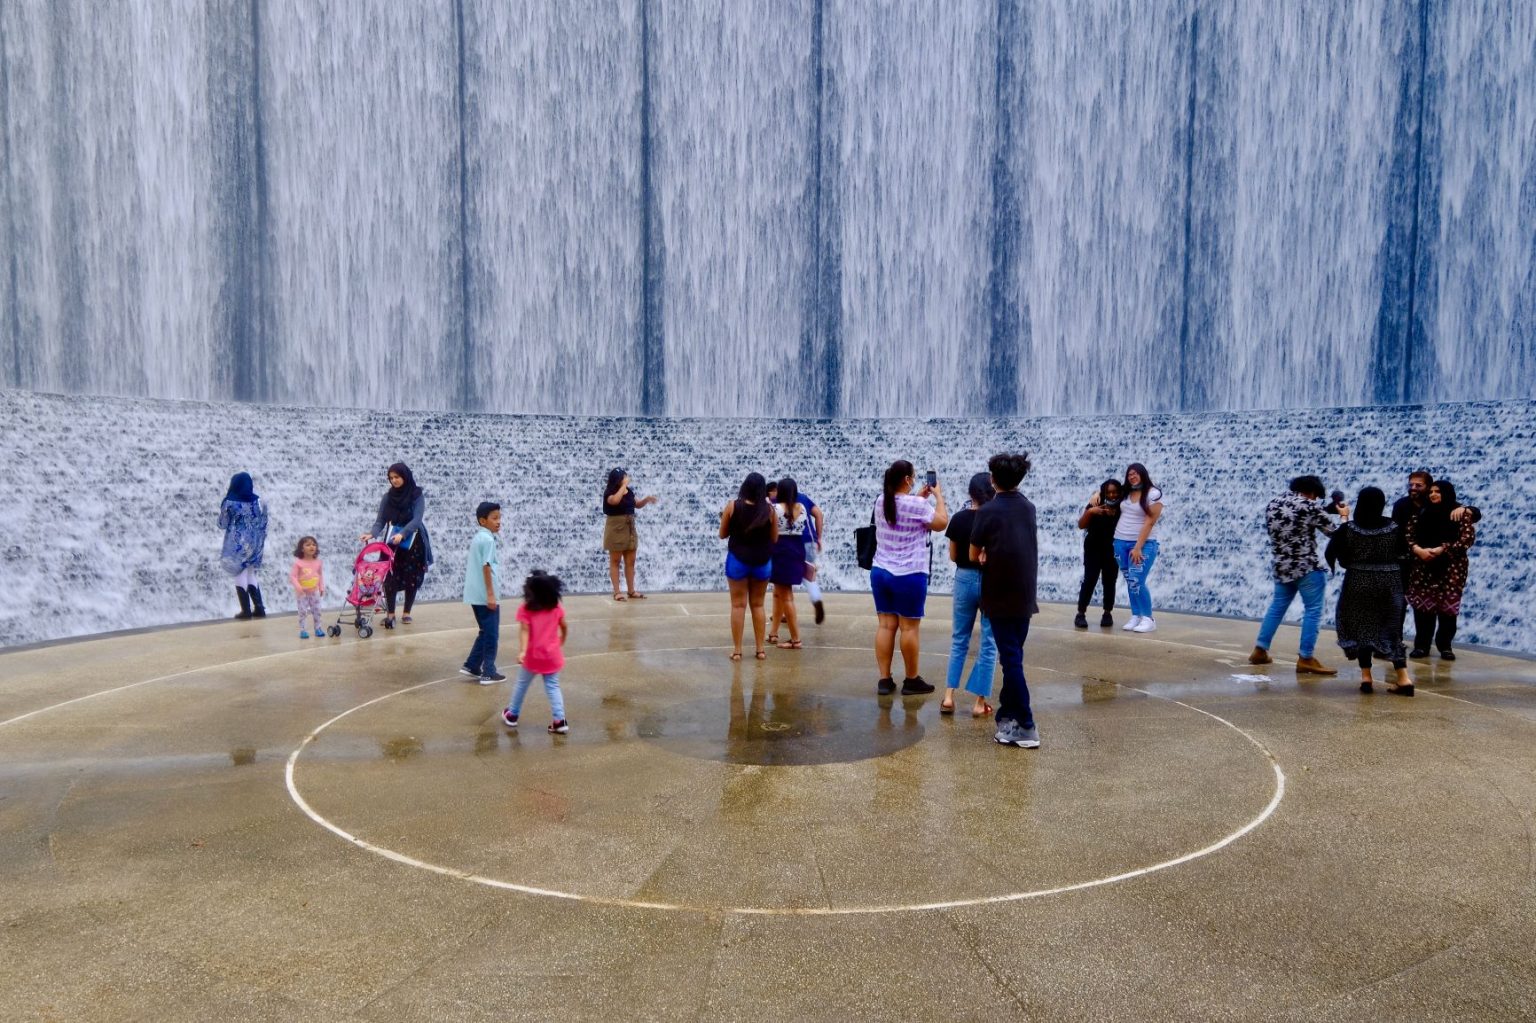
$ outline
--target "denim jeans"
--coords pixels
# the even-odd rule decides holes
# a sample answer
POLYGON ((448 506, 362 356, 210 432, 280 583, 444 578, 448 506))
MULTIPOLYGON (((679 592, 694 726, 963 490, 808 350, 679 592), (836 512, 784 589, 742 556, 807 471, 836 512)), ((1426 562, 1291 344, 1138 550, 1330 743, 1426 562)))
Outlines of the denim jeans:
POLYGON ((1311 658, 1314 654, 1324 607, 1327 575, 1320 568, 1295 581, 1275 583, 1272 601, 1262 623, 1255 646, 1267 651, 1278 628, 1295 596, 1300 593, 1304 605, 1299 652, 1301 658, 1311 658))
POLYGON ((996 716, 999 725, 1006 719, 1010 719, 1027 728, 1034 725, 1027 682, 1023 668, 1023 648, 1029 630, 1030 620, 1028 616, 1015 618, 992 618, 991 622, 1002 670, 1003 681, 996 716))
POLYGON ((1147 540, 1143 546, 1143 560, 1139 566, 1132 563, 1130 554, 1135 545, 1134 541, 1115 539, 1114 544, 1115 556, 1126 582, 1128 603, 1133 616, 1152 617, 1152 597, 1146 581, 1151 572, 1159 550, 1158 540, 1147 540))
POLYGON ((552 719, 556 721, 565 720, 562 694, 559 686, 558 673, 536 673, 520 666, 518 672, 511 701, 507 709, 514 715, 520 715, 522 705, 535 674, 542 674, 545 689, 551 708, 552 719))
POLYGON ((471 605, 479 630, 478 634, 464 667, 469 670, 483 675, 492 673, 496 671, 495 661, 499 642, 499 617, 500 605, 493 611, 485 605, 471 605))
POLYGON ((969 649, 974 624, 979 614, 981 625, 981 634, 977 658, 965 688, 974 695, 984 699, 990 697, 997 656, 997 648, 989 619, 979 608, 981 585, 981 573, 978 569, 959 567, 955 570, 953 602, 953 633, 946 687, 950 689, 958 689, 969 649))

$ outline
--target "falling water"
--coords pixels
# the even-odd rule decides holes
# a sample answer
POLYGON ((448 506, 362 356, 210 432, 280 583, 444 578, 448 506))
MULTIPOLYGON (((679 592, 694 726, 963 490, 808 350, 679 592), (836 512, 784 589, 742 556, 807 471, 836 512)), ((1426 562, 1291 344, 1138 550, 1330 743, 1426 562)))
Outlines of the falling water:
POLYGON ((347 406, 614 414, 840 417, 1091 413, 1453 401, 1532 395, 1536 366, 1536 6, 1522 0, 1251 4, 1241 0, 916 0, 910 3, 465 0, 329 5, 303 0, 56 0, 0 5, 0 386, 38 390, 347 406))

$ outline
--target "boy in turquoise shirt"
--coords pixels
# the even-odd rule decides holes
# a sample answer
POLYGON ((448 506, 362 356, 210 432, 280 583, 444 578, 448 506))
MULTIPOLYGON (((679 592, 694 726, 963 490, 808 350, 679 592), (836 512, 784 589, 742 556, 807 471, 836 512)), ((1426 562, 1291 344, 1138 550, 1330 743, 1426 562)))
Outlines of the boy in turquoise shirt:
POLYGON ((479 631, 468 658, 460 670, 461 674, 476 679, 480 685, 490 685, 505 681, 506 676, 497 671, 495 663, 499 639, 499 607, 496 594, 499 588, 499 565, 496 550, 496 534, 500 531, 502 512, 499 504, 486 501, 477 506, 476 518, 480 528, 471 542, 467 558, 463 601, 471 606, 479 631))

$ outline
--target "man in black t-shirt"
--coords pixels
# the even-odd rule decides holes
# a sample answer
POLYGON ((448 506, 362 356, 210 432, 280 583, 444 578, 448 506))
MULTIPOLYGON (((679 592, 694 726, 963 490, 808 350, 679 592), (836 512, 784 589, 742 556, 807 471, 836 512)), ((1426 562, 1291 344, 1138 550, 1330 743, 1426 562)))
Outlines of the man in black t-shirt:
POLYGON ((988 466, 997 496, 976 511, 970 539, 970 559, 982 567, 981 607, 991 622, 1003 676, 994 740, 1000 744, 1035 749, 1041 744, 1032 714, 1023 664, 1023 649, 1032 616, 1037 613, 1038 548, 1035 506, 1016 489, 1031 467, 1027 454, 1001 454, 991 457, 988 466))

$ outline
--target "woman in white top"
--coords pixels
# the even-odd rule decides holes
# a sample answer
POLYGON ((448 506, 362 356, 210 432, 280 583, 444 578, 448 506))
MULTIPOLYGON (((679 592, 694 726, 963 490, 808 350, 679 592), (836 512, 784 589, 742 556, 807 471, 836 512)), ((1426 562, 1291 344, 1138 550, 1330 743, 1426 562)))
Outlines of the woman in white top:
POLYGON ((1113 543, 1116 560, 1126 581, 1132 618, 1122 629, 1146 634, 1155 631, 1151 594, 1146 583, 1158 554, 1158 525, 1163 509, 1163 493, 1154 486, 1145 466, 1140 463, 1131 463, 1125 471, 1125 496, 1120 505, 1120 517, 1115 530, 1113 543))
POLYGON ((896 460, 885 472, 882 497, 875 502, 872 516, 876 526, 877 547, 870 579, 878 621, 875 653, 880 674, 876 691, 887 696, 896 690, 891 670, 898 631, 906 676, 901 687, 902 695, 919 695, 935 691, 918 673, 919 633, 927 591, 930 533, 943 532, 950 520, 941 488, 936 483, 923 485, 915 494, 915 471, 910 461, 896 460))

